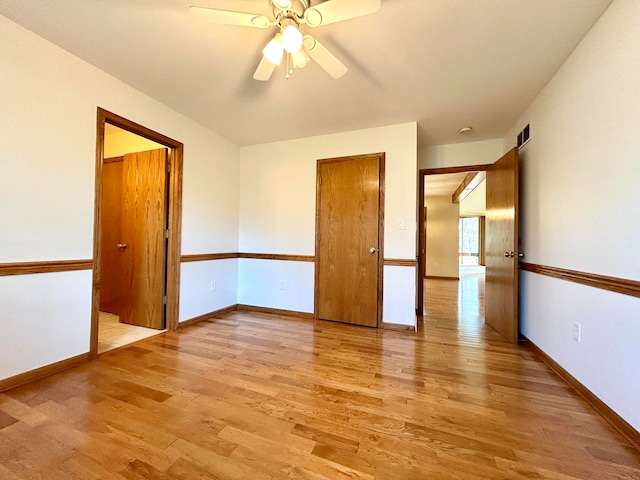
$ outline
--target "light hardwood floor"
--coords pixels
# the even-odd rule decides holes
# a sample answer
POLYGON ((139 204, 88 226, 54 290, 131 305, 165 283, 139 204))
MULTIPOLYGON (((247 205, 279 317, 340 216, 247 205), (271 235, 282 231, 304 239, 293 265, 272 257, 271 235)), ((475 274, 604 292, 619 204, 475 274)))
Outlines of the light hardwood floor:
POLYGON ((263 314, 235 313, 179 331, 165 333, 103 356, 73 370, 0 394, 0 479, 5 480, 40 479, 171 480, 238 479, 372 479, 385 480, 434 479, 640 479, 640 455, 564 383, 534 357, 526 347, 510 345, 482 323, 482 306, 474 292, 482 290, 481 280, 468 277, 459 282, 436 280, 427 282, 427 321, 417 334, 378 330, 321 321, 296 320, 263 314))
POLYGON ((156 335, 162 331, 149 328, 121 323, 118 316, 110 313, 103 312, 99 312, 98 345, 98 353, 100 354, 138 341, 156 335))

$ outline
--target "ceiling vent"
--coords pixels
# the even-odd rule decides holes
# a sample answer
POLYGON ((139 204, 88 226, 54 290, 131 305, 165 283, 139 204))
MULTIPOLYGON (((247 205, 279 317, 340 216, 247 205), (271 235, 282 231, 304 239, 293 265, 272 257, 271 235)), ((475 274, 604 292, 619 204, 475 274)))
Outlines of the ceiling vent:
POLYGON ((517 139, 517 145, 518 149, 522 148, 530 139, 530 126, 531 125, 527 124, 522 131, 518 134, 517 139))

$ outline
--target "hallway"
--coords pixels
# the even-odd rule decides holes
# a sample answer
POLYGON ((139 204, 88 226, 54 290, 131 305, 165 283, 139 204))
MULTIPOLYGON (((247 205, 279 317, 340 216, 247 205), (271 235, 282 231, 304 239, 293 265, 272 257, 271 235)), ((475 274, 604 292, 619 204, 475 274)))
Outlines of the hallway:
POLYGON ((486 338, 485 334, 494 335, 494 331, 484 325, 485 277, 485 266, 460 266, 460 280, 424 279, 424 325, 419 326, 420 330, 426 327, 437 328, 438 324, 451 328, 452 321, 456 321, 455 326, 459 334, 466 336, 468 340, 478 340, 486 338))

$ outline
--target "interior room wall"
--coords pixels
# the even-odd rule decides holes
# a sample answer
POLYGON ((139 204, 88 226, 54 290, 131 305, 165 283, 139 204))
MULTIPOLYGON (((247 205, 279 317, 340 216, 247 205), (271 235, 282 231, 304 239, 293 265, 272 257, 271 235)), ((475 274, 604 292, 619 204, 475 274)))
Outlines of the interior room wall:
POLYGON ((426 257, 425 272, 427 276, 442 277, 459 279, 459 210, 460 204, 452 202, 451 195, 425 196, 425 204, 427 208, 426 231, 426 257))
POLYGON ((490 164, 498 160, 503 154, 503 143, 502 139, 493 139, 489 140, 477 141, 442 145, 436 145, 420 148, 418 159, 418 169, 439 168, 457 166, 477 165, 490 164))
MULTIPOLYGON (((0 163, 3 173, 0 177, 0 263, 91 259, 93 252, 96 128, 96 111, 99 106, 185 144, 183 197, 182 253, 210 253, 220 251, 237 251, 238 211, 238 147, 185 117, 5 18, 0 15, 0 112, 0 163)), ((82 271, 0 277, 0 323, 3 327, 0 343, 0 380, 88 352, 89 342, 92 272, 82 271)), ((211 311, 221 295, 203 291, 192 302, 188 315, 211 311)), ((186 267, 182 276, 181 291, 185 299, 202 285, 201 277, 186 267)), ((231 304, 235 303, 236 278, 231 275, 222 279, 232 291, 231 304)))
POLYGON ((183 321, 237 304, 238 290, 238 259, 225 259, 219 260, 183 263, 181 270, 181 293, 179 319, 183 321), (215 281, 215 291, 210 285, 215 281))
MULTIPOLYGON (((315 233, 316 161, 320 159, 379 152, 386 152, 384 254, 386 258, 407 259, 416 260, 416 220, 417 129, 416 122, 398 125, 245 147, 241 148, 240 186, 240 225, 239 246, 241 252, 314 255, 315 233), (405 219, 405 230, 398 229, 398 219, 405 219)), ((314 268, 312 263, 268 260, 240 259, 239 278, 239 303, 313 313, 314 268), (285 282, 285 290, 281 291, 281 282, 285 282)), ((383 314, 385 322, 409 325, 415 325, 415 267, 384 266, 384 301, 383 314)))
POLYGON ((460 216, 485 216, 486 212, 486 182, 484 179, 471 193, 460 202, 460 216))
MULTIPOLYGON (((530 122, 531 140, 521 151, 521 240, 526 262, 640 281, 640 242, 638 188, 640 183, 638 122, 640 109, 640 3, 632 0, 616 0, 609 8, 505 137, 504 150, 511 148, 519 131, 530 122)), ((521 272, 521 331, 533 342, 634 427, 640 431, 640 385, 636 374, 640 360, 640 299, 527 272, 521 272), (581 324, 581 343, 572 339, 573 321, 581 324)))

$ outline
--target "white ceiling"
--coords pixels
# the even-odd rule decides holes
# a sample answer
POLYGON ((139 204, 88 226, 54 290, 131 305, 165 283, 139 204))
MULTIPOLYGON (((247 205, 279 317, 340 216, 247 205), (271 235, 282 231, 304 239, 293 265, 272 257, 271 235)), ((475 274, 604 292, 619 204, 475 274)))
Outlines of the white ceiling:
POLYGON ((581 40, 612 0, 383 0, 379 13, 315 29, 306 28, 350 68, 348 74, 336 81, 312 63, 287 80, 279 69, 267 84, 251 79, 265 45, 275 31, 208 24, 188 12, 189 4, 268 15, 268 0, 0 0, 0 13, 236 143, 245 145, 415 121, 419 124, 419 145, 453 143, 502 137, 581 40), (474 132, 463 137, 456 130, 469 124, 474 132))
MULTIPOLYGON (((460 172, 456 173, 428 175, 424 175, 424 186, 425 200, 430 197, 441 196, 445 196, 451 198, 468 174, 474 172, 460 172)), ((484 215, 486 210, 486 182, 484 179, 466 195, 464 199, 460 202, 459 209, 460 216, 471 216, 484 215)))
POLYGON ((461 184, 469 172, 461 172, 459 173, 442 174, 432 175, 425 175, 424 180, 425 196, 452 196, 461 184))

